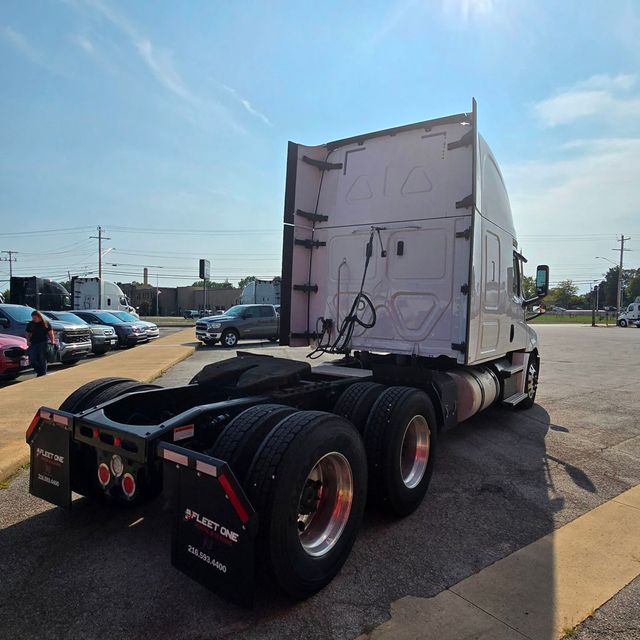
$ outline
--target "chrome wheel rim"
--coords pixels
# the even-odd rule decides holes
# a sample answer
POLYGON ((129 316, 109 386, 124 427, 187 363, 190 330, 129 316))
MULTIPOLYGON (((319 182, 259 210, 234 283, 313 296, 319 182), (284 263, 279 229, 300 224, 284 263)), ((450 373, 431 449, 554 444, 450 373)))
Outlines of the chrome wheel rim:
POLYGON ((231 347, 236 345, 237 341, 235 334, 231 333, 228 333, 225 337, 224 341, 226 345, 231 347))
POLYGON ((400 469, 402 481, 407 488, 412 489, 419 485, 426 471, 428 463, 430 447, 430 433, 427 421, 422 415, 415 415, 408 423, 403 438, 400 453, 400 469))
POLYGON ((326 555, 337 543, 348 521, 353 501, 353 477, 351 467, 346 457, 337 452, 331 452, 319 459, 310 472, 305 483, 298 501, 298 509, 297 524, 300 543, 304 551, 310 556, 317 557, 326 555))

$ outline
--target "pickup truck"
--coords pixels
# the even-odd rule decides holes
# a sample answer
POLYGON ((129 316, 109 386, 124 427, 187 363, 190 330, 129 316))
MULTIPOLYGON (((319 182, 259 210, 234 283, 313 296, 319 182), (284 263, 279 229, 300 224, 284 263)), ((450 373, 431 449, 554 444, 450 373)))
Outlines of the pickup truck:
POLYGON ((268 339, 274 342, 278 341, 279 329, 279 317, 273 305, 265 304, 248 304, 244 305, 236 305, 227 310, 223 315, 209 316, 196 321, 196 337, 205 344, 212 345, 219 342, 225 347, 235 347, 240 339, 249 339, 253 338, 268 339))
MULTIPOLYGON (((58 348, 56 360, 64 364, 74 364, 90 353, 92 348, 90 327, 76 323, 55 320, 51 320, 50 324, 55 334, 58 348)), ((28 306, 9 304, 1 304, 0 309, 0 331, 7 334, 24 337, 26 332, 26 327, 31 318, 31 314, 34 309, 28 306)))

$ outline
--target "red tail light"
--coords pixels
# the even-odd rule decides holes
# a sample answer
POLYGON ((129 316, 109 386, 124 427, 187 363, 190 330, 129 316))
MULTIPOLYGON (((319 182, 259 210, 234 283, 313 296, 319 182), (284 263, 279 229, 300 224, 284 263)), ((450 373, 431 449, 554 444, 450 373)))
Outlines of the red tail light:
POLYGON ((109 468, 105 463, 101 463, 98 468, 98 478, 100 483, 104 488, 108 485, 111 478, 111 474, 109 468))
POLYGON ((127 498, 131 498, 134 494, 136 489, 136 485, 134 477, 129 473, 125 473, 122 480, 122 490, 127 498))

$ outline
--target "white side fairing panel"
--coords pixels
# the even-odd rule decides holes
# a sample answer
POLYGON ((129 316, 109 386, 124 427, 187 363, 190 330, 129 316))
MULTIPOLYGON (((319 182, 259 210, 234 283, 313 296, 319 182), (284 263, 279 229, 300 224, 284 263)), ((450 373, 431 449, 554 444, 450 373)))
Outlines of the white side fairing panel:
MULTIPOLYGON (((283 253, 283 313, 290 321, 290 327, 284 319, 281 335, 293 345, 308 344, 324 318, 332 320, 331 342, 335 337, 361 287, 366 260, 366 248, 373 230, 373 249, 362 288, 375 307, 376 323, 367 329, 357 325, 350 345, 352 349, 436 357, 445 355, 462 363, 466 361, 468 293, 471 253, 470 233, 473 213, 474 130, 471 114, 460 115, 316 147, 290 146, 285 203, 285 235, 283 253), (317 159, 329 164, 309 164, 317 159), (318 244, 304 246, 304 239, 318 244)), ((370 309, 362 309, 362 320, 371 321, 370 309)))

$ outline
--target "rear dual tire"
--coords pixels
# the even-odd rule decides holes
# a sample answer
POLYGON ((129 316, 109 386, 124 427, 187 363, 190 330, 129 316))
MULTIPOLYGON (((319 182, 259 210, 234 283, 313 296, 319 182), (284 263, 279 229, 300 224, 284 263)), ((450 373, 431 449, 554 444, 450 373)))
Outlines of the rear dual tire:
POLYGON ((361 437, 348 421, 332 414, 315 411, 299 411, 283 405, 260 405, 246 410, 231 421, 216 441, 211 451, 212 455, 226 461, 242 485, 259 518, 259 529, 256 544, 258 558, 262 568, 284 592, 296 599, 309 597, 321 589, 333 579, 348 557, 361 523, 366 501, 367 479, 366 458, 361 437))
POLYGON ((366 500, 367 480, 366 457, 361 438, 349 422, 332 414, 315 411, 301 411, 287 417, 271 431, 256 454, 245 482, 245 489, 259 516, 260 527, 256 543, 258 556, 264 567, 281 589, 294 598, 301 599, 311 596, 329 583, 347 560, 362 521, 366 500))

